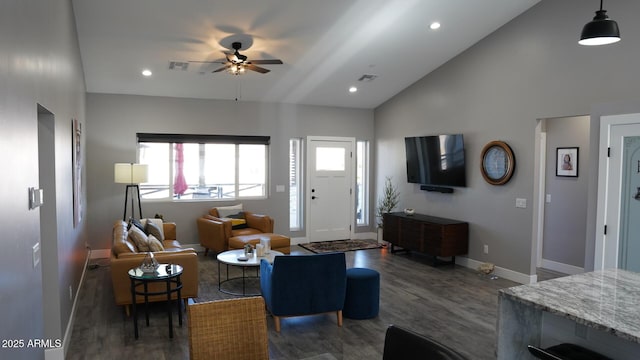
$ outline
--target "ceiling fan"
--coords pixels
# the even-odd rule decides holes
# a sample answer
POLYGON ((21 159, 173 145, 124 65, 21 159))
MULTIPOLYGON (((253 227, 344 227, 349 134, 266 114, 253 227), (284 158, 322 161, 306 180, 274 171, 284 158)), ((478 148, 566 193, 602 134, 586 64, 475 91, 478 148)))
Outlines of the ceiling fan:
POLYGON ((237 75, 244 73, 245 69, 255 71, 263 74, 270 72, 270 70, 256 65, 257 64, 263 65, 268 64, 283 64, 282 60, 276 59, 264 60, 248 60, 247 56, 240 54, 239 51, 242 47, 241 42, 233 42, 232 47, 235 51, 232 53, 226 53, 226 61, 191 61, 189 62, 204 63, 214 63, 225 64, 221 67, 212 71, 212 73, 221 72, 228 69, 232 74, 237 75))

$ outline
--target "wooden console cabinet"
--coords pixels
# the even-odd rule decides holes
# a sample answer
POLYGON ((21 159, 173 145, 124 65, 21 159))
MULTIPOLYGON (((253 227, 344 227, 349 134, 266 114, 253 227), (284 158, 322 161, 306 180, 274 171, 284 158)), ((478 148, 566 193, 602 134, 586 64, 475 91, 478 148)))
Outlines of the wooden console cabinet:
POLYGON ((436 264, 440 262, 437 257, 451 257, 451 261, 446 263, 455 263, 455 256, 467 254, 468 250, 468 223, 455 220, 418 214, 408 215, 403 212, 396 212, 383 214, 383 239, 390 243, 390 252, 395 253, 394 245, 403 249, 432 255, 436 264))

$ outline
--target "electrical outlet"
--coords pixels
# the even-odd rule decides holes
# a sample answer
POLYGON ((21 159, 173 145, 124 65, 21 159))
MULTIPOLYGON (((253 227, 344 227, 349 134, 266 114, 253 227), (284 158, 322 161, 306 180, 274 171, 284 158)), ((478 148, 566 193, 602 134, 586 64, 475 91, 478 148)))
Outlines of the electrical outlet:
POLYGON ((486 243, 483 247, 483 250, 484 254, 488 254, 489 252, 488 244, 487 246, 486 243))
POLYGON ((551 194, 546 194, 546 203, 551 203, 551 194))
POLYGON ((516 207, 519 208, 526 208, 527 206, 526 204, 527 200, 523 198, 517 198, 516 201, 516 207))

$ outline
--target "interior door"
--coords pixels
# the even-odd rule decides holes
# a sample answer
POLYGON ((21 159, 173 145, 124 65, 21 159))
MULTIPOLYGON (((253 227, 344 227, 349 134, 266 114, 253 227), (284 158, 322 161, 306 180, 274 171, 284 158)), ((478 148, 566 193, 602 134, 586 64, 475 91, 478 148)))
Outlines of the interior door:
POLYGON ((594 269, 611 268, 619 268, 640 272, 640 224, 634 220, 640 218, 640 114, 629 114, 616 116, 606 117, 601 126, 601 143, 607 146, 601 146, 599 187, 598 226, 602 226, 601 236, 597 236, 594 269))
POLYGON ((345 239, 349 239, 351 234, 351 225, 354 220, 354 200, 352 188, 354 169, 353 151, 355 144, 355 138, 337 138, 307 137, 307 174, 308 184, 306 188, 307 206, 307 237, 310 242, 345 239))

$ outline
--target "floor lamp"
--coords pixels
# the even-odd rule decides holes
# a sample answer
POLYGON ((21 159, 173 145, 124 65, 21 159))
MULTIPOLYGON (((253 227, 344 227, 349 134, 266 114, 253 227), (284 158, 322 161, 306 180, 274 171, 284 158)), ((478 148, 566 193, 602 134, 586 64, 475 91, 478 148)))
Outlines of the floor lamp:
POLYGON ((115 183, 122 183, 127 184, 126 186, 124 208, 123 217, 123 221, 126 221, 127 204, 129 195, 131 191, 131 216, 135 218, 134 203, 134 197, 137 196, 140 219, 142 216, 140 197, 139 183, 147 182, 148 176, 148 166, 144 164, 126 163, 116 163, 114 169, 114 175, 115 183))

